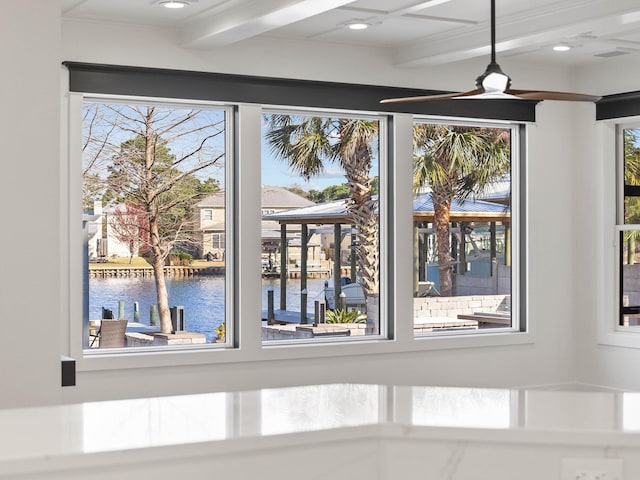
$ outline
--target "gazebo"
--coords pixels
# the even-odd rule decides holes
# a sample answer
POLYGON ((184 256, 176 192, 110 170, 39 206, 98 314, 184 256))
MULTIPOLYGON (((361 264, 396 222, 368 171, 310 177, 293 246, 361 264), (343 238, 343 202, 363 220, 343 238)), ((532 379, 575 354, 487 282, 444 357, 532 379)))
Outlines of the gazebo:
MULTIPOLYGON (((489 223, 490 233, 490 244, 489 255, 491 259, 496 258, 497 250, 497 239, 496 224, 501 222, 505 230, 505 264, 510 264, 510 206, 505 203, 505 199, 501 198, 495 202, 470 198, 465 200, 453 199, 450 210, 450 223, 457 224, 463 232, 470 223, 477 222, 489 223)), ((421 224, 434 223, 434 206, 431 194, 427 192, 414 199, 413 205, 414 235, 414 256, 416 263, 414 283, 426 279, 424 269, 424 249, 420 244, 420 233, 430 233, 429 229, 421 228, 421 224)), ((458 262, 461 274, 466 272, 465 245, 465 235, 461 234, 459 246, 452 240, 452 256, 456 258, 456 251, 460 251, 458 262)))
MULTIPOLYGON (((309 225, 317 225, 322 226, 333 225, 333 232, 335 245, 339 245, 343 234, 348 233, 354 234, 354 229, 343 229, 343 225, 353 224, 346 208, 347 198, 279 212, 262 216, 262 221, 277 221, 280 226, 280 306, 281 311, 286 309, 286 283, 287 275, 286 266, 288 238, 287 229, 289 225, 301 225, 301 235, 300 239, 301 257, 300 272, 301 290, 306 290, 307 270, 307 256, 310 234, 317 233, 328 233, 327 228, 309 229, 309 225)), ((334 272, 341 272, 340 248, 336 247, 334 257, 334 272)), ((334 286, 336 298, 340 295, 341 287, 340 275, 334 275, 334 286)), ((355 276, 355 259, 352 255, 352 276, 355 276)))
MULTIPOLYGON (((262 216, 263 221, 275 221, 280 225, 280 309, 286 310, 286 288, 287 229, 289 225, 301 225, 301 263, 300 268, 301 290, 306 290, 308 244, 311 233, 330 233, 326 226, 333 225, 334 243, 339 246, 344 234, 349 233, 355 236, 355 227, 344 228, 345 225, 354 225, 346 207, 347 198, 279 212, 262 216), (309 225, 319 225, 318 229, 310 229, 309 225)), ((496 232, 496 223, 501 222, 505 227, 505 246, 509 247, 510 224, 510 209, 508 205, 470 198, 463 201, 456 199, 452 202, 449 221, 460 224, 462 228, 472 222, 489 222, 491 232, 490 251, 491 258, 495 258, 497 249, 496 232)), ((414 243, 414 256, 419 264, 416 273, 415 283, 425 279, 424 262, 420 260, 423 250, 420 246, 419 235, 421 231, 420 225, 434 222, 434 208, 431 196, 428 192, 417 197, 413 203, 414 243)), ((334 272, 341 272, 340 248, 334 248, 334 272)), ((334 274, 334 286, 336 298, 340 294, 341 288, 340 275, 334 274)), ((351 255, 351 275, 355 278, 355 257, 351 255)), ((464 235, 461 235, 460 251, 464 252, 464 235)), ((510 253, 507 249, 505 253, 505 262, 509 261, 510 253)), ((465 268, 467 263, 461 257, 460 264, 465 268)))

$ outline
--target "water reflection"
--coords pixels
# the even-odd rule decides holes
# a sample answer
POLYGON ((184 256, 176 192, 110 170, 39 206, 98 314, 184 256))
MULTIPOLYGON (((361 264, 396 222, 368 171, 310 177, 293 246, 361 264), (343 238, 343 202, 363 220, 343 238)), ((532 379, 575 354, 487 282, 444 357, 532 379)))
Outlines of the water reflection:
POLYGON ((109 451, 219 440, 227 438, 226 420, 226 393, 209 394, 88 403, 83 404, 83 452, 109 451))
POLYGON ((503 429, 511 427, 511 394, 510 390, 500 389, 425 387, 412 387, 412 424, 426 426, 451 427, 487 428, 503 429))

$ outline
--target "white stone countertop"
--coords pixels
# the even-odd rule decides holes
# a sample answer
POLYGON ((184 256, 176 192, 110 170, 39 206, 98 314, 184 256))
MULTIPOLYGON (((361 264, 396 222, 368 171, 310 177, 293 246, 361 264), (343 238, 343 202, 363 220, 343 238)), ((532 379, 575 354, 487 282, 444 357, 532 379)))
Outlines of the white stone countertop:
POLYGON ((331 384, 237 392, 230 392, 109 401, 46 407, 0 410, 0 477, 73 467, 93 466, 114 461, 125 462, 143 455, 148 459, 199 455, 212 451, 217 454, 353 438, 452 439, 519 442, 550 445, 607 445, 640 448, 640 393, 578 392, 413 386, 390 386, 359 384, 331 384))

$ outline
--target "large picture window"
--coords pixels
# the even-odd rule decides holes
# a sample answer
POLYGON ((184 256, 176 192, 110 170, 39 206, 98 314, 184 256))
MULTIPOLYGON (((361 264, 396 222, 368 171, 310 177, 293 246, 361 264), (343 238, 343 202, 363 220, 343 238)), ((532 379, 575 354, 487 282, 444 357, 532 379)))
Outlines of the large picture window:
POLYGON ((434 123, 420 121, 414 125, 413 219, 414 253, 414 333, 418 335, 436 333, 475 332, 516 327, 514 320, 513 230, 515 210, 513 199, 514 144, 517 140, 517 129, 502 125, 434 123))
POLYGON ((380 152, 379 143, 381 123, 379 118, 337 115, 272 112, 263 116, 262 191, 262 238, 263 314, 262 339, 266 341, 289 340, 328 340, 363 338, 381 334, 379 310, 380 276, 380 204, 379 200, 380 170, 380 152))
POLYGON ((147 347, 225 343, 227 322, 225 233, 228 229, 226 161, 227 139, 225 110, 198 106, 85 99, 83 106, 83 172, 82 190, 86 284, 85 322, 89 323, 88 336, 82 340, 85 349, 147 347))
POLYGON ((69 219, 70 351, 82 370, 127 368, 419 351, 436 344, 438 348, 504 345, 531 341, 525 323, 523 187, 525 125, 512 122, 534 120, 534 109, 519 102, 503 102, 477 111, 478 103, 451 102, 452 110, 468 120, 454 120, 447 104, 412 105, 412 113, 391 111, 379 99, 398 95, 395 89, 365 86, 70 63, 69 119, 69 219), (82 236, 77 221, 82 210, 82 236))

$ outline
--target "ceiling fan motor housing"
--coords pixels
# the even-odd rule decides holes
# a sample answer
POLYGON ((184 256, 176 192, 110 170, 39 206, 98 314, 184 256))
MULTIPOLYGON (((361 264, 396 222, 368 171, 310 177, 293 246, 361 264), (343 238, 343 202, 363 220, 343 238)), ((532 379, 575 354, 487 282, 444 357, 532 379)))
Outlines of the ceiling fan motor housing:
POLYGON ((488 93, 499 92, 505 92, 511 87, 511 80, 509 76, 504 73, 496 62, 491 62, 487 67, 484 73, 476 78, 476 87, 481 90, 488 93))

